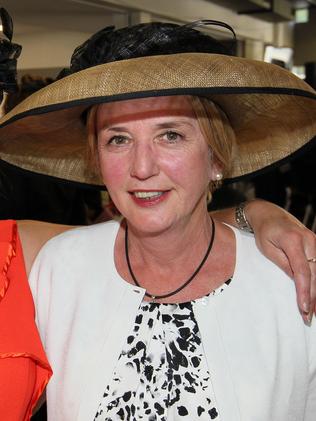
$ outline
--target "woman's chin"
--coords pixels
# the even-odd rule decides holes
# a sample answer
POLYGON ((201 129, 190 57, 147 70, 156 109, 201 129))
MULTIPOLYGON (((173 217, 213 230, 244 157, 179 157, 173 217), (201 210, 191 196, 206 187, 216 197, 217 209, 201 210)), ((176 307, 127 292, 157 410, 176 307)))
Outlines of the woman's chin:
POLYGON ((175 222, 170 221, 159 216, 152 215, 147 217, 137 218, 126 218, 128 224, 131 229, 136 230, 138 234, 147 235, 158 235, 163 233, 173 228, 175 222))

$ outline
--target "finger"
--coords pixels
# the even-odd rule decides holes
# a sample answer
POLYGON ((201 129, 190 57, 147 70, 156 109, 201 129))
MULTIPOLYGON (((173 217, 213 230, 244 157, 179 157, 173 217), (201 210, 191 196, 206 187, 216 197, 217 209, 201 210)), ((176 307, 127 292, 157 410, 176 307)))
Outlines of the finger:
POLYGON ((315 278, 313 276, 313 290, 311 290, 312 275, 310 265, 307 261, 307 256, 316 255, 316 236, 304 226, 303 226, 298 229, 293 231, 287 232, 286 238, 282 237, 277 239, 277 244, 272 241, 260 241, 256 239, 257 244, 261 251, 271 260, 275 263, 289 276, 294 279, 297 293, 297 303, 304 320, 308 322, 309 311, 316 307, 314 299, 316 284, 315 278), (313 293, 313 299, 311 304, 311 293, 313 293))
MULTIPOLYGON (((297 293, 297 302, 302 314, 307 315, 309 314, 311 306, 311 287, 312 275, 310 265, 307 260, 306 255, 305 249, 302 237, 294 234, 291 239, 291 247, 287 247, 286 254, 292 271, 297 293)), ((314 293, 314 288, 316 285, 313 285, 313 291, 314 293)), ((304 321, 306 318, 304 316, 304 321)))
MULTIPOLYGON (((311 276, 310 297, 311 295, 311 310, 310 317, 314 311, 315 315, 316 313, 316 263, 312 261, 308 263, 310 268, 311 276)), ((316 256, 316 238, 315 234, 309 232, 304 236, 305 250, 306 259, 315 258, 316 256)))
POLYGON ((316 315, 316 263, 311 262, 310 264, 309 262, 311 273, 311 294, 310 292, 311 297, 311 301, 310 318, 313 313, 316 315))
MULTIPOLYGON (((294 254, 290 256, 286 255, 282 250, 270 245, 269 248, 266 244, 265 249, 266 255, 275 263, 290 277, 294 280, 297 294, 297 301, 298 307, 303 319, 306 323, 310 323, 310 308, 311 310, 310 301, 310 274, 308 264, 306 264, 307 261, 305 257, 302 258, 303 265, 301 269, 298 264, 294 265, 295 275, 293 271, 289 261, 294 259, 294 254), (307 274, 305 271, 307 267, 307 274)), ((302 244, 298 249, 303 250, 302 244)))

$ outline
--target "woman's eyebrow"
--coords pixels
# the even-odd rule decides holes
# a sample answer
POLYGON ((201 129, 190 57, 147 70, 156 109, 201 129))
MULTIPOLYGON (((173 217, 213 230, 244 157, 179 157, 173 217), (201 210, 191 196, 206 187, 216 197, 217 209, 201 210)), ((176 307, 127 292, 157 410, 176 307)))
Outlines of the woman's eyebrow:
POLYGON ((117 132, 124 132, 128 131, 127 127, 121 126, 114 126, 113 124, 113 126, 105 124, 104 124, 101 129, 104 130, 112 131, 117 132))
MULTIPOLYGON (((170 121, 166 121, 159 123, 155 124, 155 128, 160 129, 176 128, 184 126, 188 126, 192 128, 194 127, 192 123, 188 121, 180 120, 168 120, 170 121)), ((121 132, 128 131, 128 127, 124 126, 118 126, 105 123, 102 127, 101 129, 104 130, 112 131, 117 132, 121 132)))
POLYGON ((184 126, 188 126, 192 128, 194 127, 193 124, 188 121, 180 120, 171 120, 169 121, 158 123, 154 126, 157 128, 175 128, 184 126))

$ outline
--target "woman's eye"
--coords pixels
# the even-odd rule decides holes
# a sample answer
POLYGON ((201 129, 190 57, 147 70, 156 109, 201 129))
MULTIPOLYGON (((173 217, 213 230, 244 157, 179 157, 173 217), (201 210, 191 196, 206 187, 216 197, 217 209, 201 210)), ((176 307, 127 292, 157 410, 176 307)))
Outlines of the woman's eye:
POLYGON ((127 137, 123 136, 116 135, 116 136, 111 137, 108 142, 109 145, 120 146, 126 145, 128 143, 129 139, 127 137))
POLYGON ((178 133, 173 131, 169 131, 165 133, 164 133, 162 137, 168 142, 170 143, 174 143, 182 139, 182 136, 178 133))

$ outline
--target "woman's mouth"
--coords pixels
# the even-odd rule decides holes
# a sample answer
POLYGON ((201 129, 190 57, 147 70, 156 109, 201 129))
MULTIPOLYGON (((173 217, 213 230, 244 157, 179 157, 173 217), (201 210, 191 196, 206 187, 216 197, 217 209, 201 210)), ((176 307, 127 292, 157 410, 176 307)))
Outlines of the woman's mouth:
POLYGON ((160 191, 147 192, 141 191, 138 192, 133 192, 136 198, 148 200, 159 197, 160 196, 164 193, 160 191))
POLYGON ((134 191, 130 192, 135 203, 141 206, 152 206, 157 204, 163 201, 166 197, 169 192, 168 190, 166 191, 134 191))

